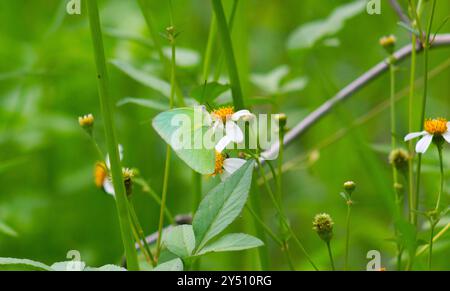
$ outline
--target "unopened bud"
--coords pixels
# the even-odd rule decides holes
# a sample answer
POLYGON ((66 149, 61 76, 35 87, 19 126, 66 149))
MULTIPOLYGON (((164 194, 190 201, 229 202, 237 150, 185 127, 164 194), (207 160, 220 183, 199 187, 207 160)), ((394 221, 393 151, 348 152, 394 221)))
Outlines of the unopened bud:
POLYGON ((330 215, 326 213, 320 213, 322 214, 318 214, 314 217, 313 224, 313 228, 317 233, 321 239, 328 243, 331 239, 333 236, 333 227, 334 223, 330 215))
POLYGON ((79 125, 90 135, 92 135, 92 133, 94 122, 94 116, 91 114, 86 114, 88 115, 80 116, 78 119, 79 125))

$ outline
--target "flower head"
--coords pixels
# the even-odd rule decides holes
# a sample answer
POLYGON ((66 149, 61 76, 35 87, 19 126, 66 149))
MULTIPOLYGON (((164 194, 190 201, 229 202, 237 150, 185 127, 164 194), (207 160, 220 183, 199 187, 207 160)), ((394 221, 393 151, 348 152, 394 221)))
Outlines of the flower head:
POLYGON ((395 149, 393 150, 392 150, 389 156, 389 163, 394 166, 398 170, 406 170, 408 167, 409 160, 411 159, 410 155, 406 150, 402 149, 395 149))
POLYGON ((216 151, 220 153, 232 142, 237 143, 241 143, 244 139, 244 135, 241 129, 237 123, 240 120, 248 121, 255 116, 247 110, 240 110, 236 112, 234 111, 234 107, 230 106, 225 106, 212 111, 210 115, 211 118, 210 123, 212 124, 213 132, 225 130, 225 134, 218 142, 215 147, 216 151))
POLYGON ((230 176, 242 166, 245 164, 246 160, 238 158, 230 158, 225 154, 218 152, 216 152, 216 157, 215 170, 212 176, 215 176, 219 174, 221 179, 224 180, 230 176))
POLYGON ((314 217, 313 224, 313 229, 316 231, 320 238, 326 242, 330 241, 333 235, 333 227, 334 223, 330 215, 326 213, 320 213, 322 214, 318 214, 314 217))
POLYGON ((444 140, 450 143, 450 133, 449 129, 450 127, 450 123, 444 118, 438 118, 434 119, 427 119, 424 124, 424 131, 420 132, 416 132, 410 133, 405 136, 404 140, 408 141, 414 138, 423 137, 417 143, 415 148, 417 153, 425 153, 428 148, 433 140, 441 142, 444 140))
POLYGON ((380 39, 379 42, 382 47, 385 48, 388 53, 392 54, 393 51, 395 46, 396 41, 396 37, 393 35, 388 35, 390 36, 385 36, 380 39))
POLYGON ((91 114, 86 114, 88 115, 80 116, 78 119, 79 124, 90 136, 92 133, 92 131, 94 123, 94 116, 91 114))
POLYGON ((351 195, 351 193, 355 190, 356 186, 355 182, 353 181, 346 181, 343 185, 345 191, 350 195, 351 195))

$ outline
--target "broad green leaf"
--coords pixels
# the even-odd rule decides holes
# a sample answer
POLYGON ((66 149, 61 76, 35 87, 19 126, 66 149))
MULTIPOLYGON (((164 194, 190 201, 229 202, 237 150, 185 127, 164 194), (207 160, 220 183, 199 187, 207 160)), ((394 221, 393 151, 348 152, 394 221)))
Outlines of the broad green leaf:
POLYGON ((178 156, 190 167, 197 172, 203 174, 210 174, 214 172, 215 162, 215 155, 214 148, 208 149, 204 146, 203 141, 204 134, 210 127, 203 122, 210 116, 199 107, 193 108, 187 107, 185 108, 179 108, 160 113, 153 120, 152 125, 165 142, 169 144, 178 156))
POLYGON ((305 24, 296 29, 289 37, 287 44, 288 49, 292 50, 310 48, 314 46, 319 40, 337 33, 344 27, 345 21, 357 15, 363 11, 366 6, 365 1, 358 0, 343 5, 335 9, 327 19, 318 20, 305 24))
POLYGON ((127 97, 122 99, 117 102, 117 106, 122 106, 128 104, 133 104, 144 107, 152 109, 159 111, 164 111, 169 109, 169 104, 166 102, 160 102, 155 100, 140 98, 127 97))
POLYGON ((6 224, 4 222, 0 221, 0 233, 2 233, 9 236, 16 237, 18 235, 16 231, 12 228, 6 224))
POLYGON ((38 262, 26 259, 8 258, 1 258, 0 256, 0 271, 4 270, 17 271, 52 271, 52 268, 40 262, 38 262))
MULTIPOLYGON (((185 48, 180 47, 176 47, 176 65, 180 67, 192 67, 197 66, 200 62, 200 57, 199 53, 193 50, 185 48)), ((164 47, 163 52, 165 57, 170 60, 172 56, 172 51, 171 47, 164 47)))
POLYGON ((58 271, 81 271, 85 270, 86 265, 84 262, 80 261, 64 261, 62 262, 57 262, 53 264, 50 266, 53 270, 58 271))
POLYGON ((212 189, 204 198, 201 202, 197 211, 193 219, 193 226, 198 250, 202 249, 208 242, 226 228, 229 224, 233 222, 240 213, 247 200, 248 194, 250 187, 254 165, 254 161, 249 161, 228 178, 212 189))
POLYGON ((204 104, 209 103, 207 102, 212 102, 223 93, 230 89, 229 85, 219 84, 221 83, 215 82, 212 82, 198 86, 193 89, 191 93, 191 97, 198 101, 199 103, 204 104))
POLYGON ((200 250, 196 255, 201 255, 205 254, 209 252, 217 252, 236 251, 248 249, 258 247, 265 244, 259 239, 250 235, 241 233, 234 233, 225 235, 214 242, 207 245, 200 250))
POLYGON ((156 91, 161 93, 165 97, 169 98, 170 94, 170 84, 165 81, 158 78, 144 71, 138 69, 133 66, 132 65, 120 60, 112 60, 111 63, 120 70, 136 81, 156 91))
POLYGON ((180 225, 171 229, 165 236, 163 241, 167 248, 173 253, 182 258, 187 257, 191 255, 195 247, 195 239, 193 230, 192 225, 180 225))
POLYGON ((176 258, 176 259, 160 264, 152 270, 157 271, 183 271, 183 263, 181 259, 180 258, 176 258))

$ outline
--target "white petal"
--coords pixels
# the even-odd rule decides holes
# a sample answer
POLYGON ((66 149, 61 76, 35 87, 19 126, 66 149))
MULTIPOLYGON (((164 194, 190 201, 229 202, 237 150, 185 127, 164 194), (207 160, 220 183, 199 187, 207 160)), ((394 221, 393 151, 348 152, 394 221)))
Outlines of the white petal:
POLYGON ((105 178, 103 184, 103 188, 105 192, 113 196, 115 195, 114 187, 112 183, 111 179, 107 178, 105 178))
POLYGON ((216 119, 214 122, 212 127, 213 133, 219 132, 223 132, 223 127, 224 129, 223 122, 220 120, 216 119))
POLYGON ((248 120, 254 117, 254 115, 249 112, 251 111, 247 110, 241 110, 239 111, 238 111, 233 114, 232 113, 231 119, 234 121, 236 121, 242 118, 245 120, 248 120))
POLYGON ((450 143, 450 128, 447 132, 442 135, 445 140, 449 143, 450 143))
POLYGON ((224 160, 223 166, 224 170, 230 174, 232 174, 246 163, 246 160, 237 158, 229 158, 224 160))
POLYGON ((228 120, 226 123, 225 128, 226 126, 226 136, 229 136, 230 140, 236 143, 241 143, 243 140, 243 132, 235 122, 231 121, 228 120))
POLYGON ((220 153, 224 150, 231 141, 230 137, 226 135, 227 136, 222 137, 216 145, 215 148, 216 151, 220 153))
POLYGON ((422 153, 422 154, 426 152, 426 151, 430 145, 433 139, 433 135, 427 134, 422 138, 420 139, 416 145, 416 152, 418 153, 422 153))
POLYGON ((410 140, 426 134, 428 133, 425 131, 421 131, 423 132, 416 132, 410 133, 405 136, 404 141, 408 141, 410 140))

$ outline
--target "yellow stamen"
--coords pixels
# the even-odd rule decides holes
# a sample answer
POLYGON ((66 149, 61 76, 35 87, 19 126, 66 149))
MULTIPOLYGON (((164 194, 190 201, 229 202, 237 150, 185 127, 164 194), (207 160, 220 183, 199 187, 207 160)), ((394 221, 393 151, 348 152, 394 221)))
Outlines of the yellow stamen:
POLYGON ((448 129, 447 125, 448 121, 444 118, 438 118, 434 119, 429 119, 425 121, 424 127, 427 132, 433 135, 441 135, 445 133, 448 129))
POLYGON ((95 184, 98 188, 101 188, 103 185, 104 180, 107 178, 107 169, 105 163, 101 162, 97 162, 95 166, 94 174, 94 178, 95 184))
POLYGON ((215 154, 215 169, 213 174, 211 175, 214 176, 218 174, 222 174, 223 172, 223 165, 226 157, 224 154, 217 152, 215 154))
POLYGON ((79 123, 81 127, 88 127, 93 125, 94 121, 94 116, 91 114, 86 114, 88 115, 80 116, 78 119, 79 123))
POLYGON ((229 119, 234 112, 234 107, 232 106, 228 106, 226 107, 222 107, 213 111, 212 114, 218 118, 219 118, 225 123, 227 119, 229 119))

